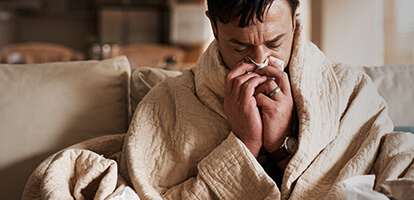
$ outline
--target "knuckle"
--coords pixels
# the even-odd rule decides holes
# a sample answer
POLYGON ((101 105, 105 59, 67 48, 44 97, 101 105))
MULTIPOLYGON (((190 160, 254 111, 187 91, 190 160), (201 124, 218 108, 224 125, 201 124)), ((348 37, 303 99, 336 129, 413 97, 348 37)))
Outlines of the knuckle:
POLYGON ((250 84, 246 84, 248 83, 244 84, 240 87, 244 90, 247 90, 251 88, 250 84))
POLYGON ((244 80, 240 77, 237 78, 233 81, 238 85, 242 85, 244 81, 242 81, 244 80))
POLYGON ((267 82, 263 84, 264 89, 269 92, 270 92, 277 87, 277 83, 274 81, 267 81, 267 82))
POLYGON ((225 80, 230 80, 232 76, 231 72, 225 75, 225 80))
POLYGON ((276 88, 277 86, 277 84, 276 80, 272 80, 274 81, 269 81, 267 82, 268 86, 272 88, 273 90, 275 86, 276 88))

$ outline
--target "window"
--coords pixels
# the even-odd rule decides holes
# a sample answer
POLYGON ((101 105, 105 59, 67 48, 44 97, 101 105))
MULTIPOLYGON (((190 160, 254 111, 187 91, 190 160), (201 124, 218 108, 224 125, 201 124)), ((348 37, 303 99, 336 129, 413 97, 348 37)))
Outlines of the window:
POLYGON ((412 8, 414 8, 414 1, 410 0, 385 0, 385 7, 384 26, 385 28, 384 33, 385 39, 384 37, 385 46, 384 44, 385 52, 385 64, 414 64, 414 16, 412 13, 412 8))

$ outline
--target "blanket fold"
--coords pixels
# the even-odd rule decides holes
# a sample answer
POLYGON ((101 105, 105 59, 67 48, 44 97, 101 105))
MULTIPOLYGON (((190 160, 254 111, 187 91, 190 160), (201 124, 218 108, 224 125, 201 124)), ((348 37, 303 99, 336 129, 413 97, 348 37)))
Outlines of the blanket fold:
POLYGON ((58 154, 53 160, 43 176, 41 185, 44 190, 42 190, 41 199, 68 199, 72 198, 79 199, 104 199, 114 192, 116 188, 122 185, 126 185, 125 181, 118 177, 118 168, 115 160, 108 159, 93 152, 88 150, 72 149, 68 149, 58 154), (52 190, 47 188, 54 188, 52 190))
POLYGON ((99 194, 97 199, 104 199, 104 197, 114 191, 113 185, 115 184, 117 188, 122 186, 125 182, 121 176, 118 176, 118 168, 116 162, 120 161, 119 154, 121 152, 125 134, 113 135, 103 136, 85 141, 62 150, 50 156, 38 166, 29 179, 23 192, 22 199, 32 200, 49 199, 89 199, 86 197, 95 196, 99 194), (92 168, 86 167, 91 166, 92 168))
POLYGON ((414 197, 414 150, 412 147, 414 143, 414 137, 412 137, 412 133, 395 132, 385 136, 382 142, 383 144, 376 162, 372 171, 377 175, 374 189, 385 194, 394 199, 409 199, 414 197))

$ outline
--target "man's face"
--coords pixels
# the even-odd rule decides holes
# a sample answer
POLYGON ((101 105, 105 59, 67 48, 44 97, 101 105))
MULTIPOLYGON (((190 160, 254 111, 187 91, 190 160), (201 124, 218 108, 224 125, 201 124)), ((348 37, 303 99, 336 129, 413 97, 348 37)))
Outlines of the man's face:
POLYGON ((229 23, 225 24, 217 22, 217 28, 213 25, 213 31, 218 43, 220 53, 226 66, 230 69, 234 69, 240 62, 245 61, 250 62, 246 57, 250 57, 257 63, 263 63, 270 55, 286 62, 287 64, 290 58, 294 31, 292 20, 291 8, 287 0, 275 0, 264 16, 263 24, 256 20, 254 24, 248 26, 243 28, 238 27, 239 20, 234 20, 229 23))

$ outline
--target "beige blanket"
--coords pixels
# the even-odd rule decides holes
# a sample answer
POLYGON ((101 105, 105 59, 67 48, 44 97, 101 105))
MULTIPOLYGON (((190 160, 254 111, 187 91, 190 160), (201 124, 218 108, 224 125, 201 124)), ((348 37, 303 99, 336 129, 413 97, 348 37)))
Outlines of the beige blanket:
MULTIPOLYGON (((169 79, 159 84, 148 93, 138 107, 123 145, 122 153, 116 154, 121 149, 115 148, 102 157, 98 154, 81 148, 61 152, 43 163, 31 178, 24 195, 28 199, 43 198, 58 199, 72 196, 82 200, 82 194, 96 193, 95 199, 104 199, 118 189, 127 184, 133 187, 141 199, 339 199, 344 198, 342 181, 347 178, 363 174, 373 173, 377 175, 375 189, 395 198, 403 198, 400 193, 392 193, 394 184, 402 183, 412 190, 405 189, 403 193, 412 195, 414 183, 414 136, 410 133, 390 133, 394 127, 387 114, 387 105, 378 94, 368 76, 356 69, 329 61, 314 45, 304 39, 299 25, 295 35, 295 43, 289 67, 293 93, 299 117, 299 148, 287 166, 281 188, 277 186, 243 144, 231 131, 223 111, 224 83, 224 75, 228 72, 221 63, 216 43, 212 43, 207 51, 203 54, 195 68, 186 71, 178 78, 169 79), (121 160, 109 157, 114 154, 123 156, 121 160)), ((100 148, 109 148, 105 142, 97 142, 98 149, 91 149, 98 153, 100 148)))

